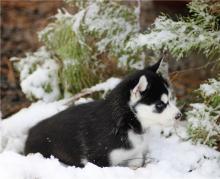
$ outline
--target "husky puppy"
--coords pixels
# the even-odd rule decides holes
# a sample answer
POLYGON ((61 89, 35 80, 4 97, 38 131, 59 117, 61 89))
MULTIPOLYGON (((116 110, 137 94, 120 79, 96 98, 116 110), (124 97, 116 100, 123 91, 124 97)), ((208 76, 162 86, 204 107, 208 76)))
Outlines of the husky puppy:
POLYGON ((161 63, 160 59, 156 64, 134 73, 128 76, 111 91, 105 99, 75 106, 72 106, 65 110, 39 123, 30 129, 25 148, 25 154, 40 152, 45 157, 53 156, 57 158, 62 162, 68 165, 73 165, 79 167, 83 167, 87 162, 91 162, 101 167, 118 165, 123 166, 136 167, 140 167, 144 165, 147 148, 147 144, 145 143, 144 136, 146 129, 153 125, 172 126, 177 119, 180 119, 181 113, 171 100, 171 96, 168 82, 160 75, 156 73, 161 63))

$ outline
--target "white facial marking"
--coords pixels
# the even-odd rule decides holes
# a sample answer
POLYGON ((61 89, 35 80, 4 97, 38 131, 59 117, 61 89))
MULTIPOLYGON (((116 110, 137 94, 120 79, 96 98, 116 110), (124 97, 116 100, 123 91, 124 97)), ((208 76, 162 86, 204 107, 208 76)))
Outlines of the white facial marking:
POLYGON ((165 103, 166 105, 168 101, 168 98, 167 94, 162 94, 161 99, 161 101, 165 103))
POLYGON ((174 101, 171 101, 169 95, 164 94, 162 95, 161 96, 161 101, 162 101, 166 104, 167 104, 164 109, 161 113, 157 112, 155 105, 155 104, 150 105, 139 103, 135 108, 137 118, 141 124, 144 129, 145 129, 151 126, 156 125, 164 126, 165 127, 172 126, 174 125, 176 120, 175 119, 176 114, 180 112, 178 108, 175 105, 174 101))
POLYGON ((116 149, 111 152, 109 157, 110 157, 111 164, 114 166, 117 165, 125 165, 131 167, 141 167, 143 163, 145 158, 144 155, 146 155, 147 148, 146 147, 147 145, 146 138, 144 137, 146 134, 141 135, 137 134, 130 130, 128 133, 128 138, 131 143, 132 147, 133 148, 128 150, 124 149, 116 149))
POLYGON ((135 103, 139 100, 140 100, 141 97, 140 92, 142 92, 146 90, 148 82, 147 81, 146 77, 143 75, 142 75, 139 80, 138 84, 135 86, 133 90, 131 90, 131 94, 130 105, 136 104, 135 103))

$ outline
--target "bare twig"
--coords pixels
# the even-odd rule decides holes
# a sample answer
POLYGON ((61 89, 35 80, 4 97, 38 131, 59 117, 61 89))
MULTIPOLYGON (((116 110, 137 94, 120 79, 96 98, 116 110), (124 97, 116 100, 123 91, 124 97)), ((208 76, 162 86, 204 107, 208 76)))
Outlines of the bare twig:
POLYGON ((72 104, 77 100, 80 99, 80 98, 93 93, 94 92, 96 91, 92 91, 92 90, 87 88, 87 89, 82 90, 81 92, 76 94, 72 97, 70 98, 66 101, 64 101, 66 102, 63 104, 68 106, 72 104))
POLYGON ((171 78, 174 79, 179 75, 183 73, 185 73, 191 71, 198 71, 209 67, 209 65, 214 64, 216 64, 220 62, 220 59, 216 60, 211 62, 209 62, 204 65, 198 67, 185 69, 179 71, 175 71, 170 74, 171 78))

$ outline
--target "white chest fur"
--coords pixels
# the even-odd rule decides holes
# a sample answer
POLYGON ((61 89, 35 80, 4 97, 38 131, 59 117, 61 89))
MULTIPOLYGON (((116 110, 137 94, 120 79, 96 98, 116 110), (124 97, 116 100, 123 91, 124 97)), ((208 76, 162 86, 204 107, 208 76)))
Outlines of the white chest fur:
POLYGON ((145 136, 147 134, 141 134, 141 135, 134 133, 131 129, 128 133, 128 137, 130 144, 131 142, 132 148, 130 149, 124 149, 122 148, 113 150, 110 154, 110 160, 112 165, 117 165, 133 167, 140 167, 144 164, 146 152, 147 152, 147 144, 145 136))

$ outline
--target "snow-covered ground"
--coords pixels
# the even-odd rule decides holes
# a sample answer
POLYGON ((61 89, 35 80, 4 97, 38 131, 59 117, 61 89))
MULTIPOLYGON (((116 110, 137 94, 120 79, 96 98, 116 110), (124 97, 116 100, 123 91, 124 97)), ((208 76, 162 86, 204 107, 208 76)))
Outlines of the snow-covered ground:
MULTIPOLYGON (((28 129, 39 121, 60 111, 66 109, 65 100, 50 103, 40 102, 34 103, 28 108, 22 110, 8 119, 1 121, 0 126, 0 179, 50 179, 48 178, 59 179, 103 179, 101 178, 110 179, 171 179, 215 179, 220 178, 220 153, 203 145, 193 145, 188 141, 182 141, 178 136, 174 134, 170 137, 166 137, 162 135, 159 128, 152 128, 147 134, 149 152, 147 156, 148 163, 146 167, 135 170, 124 167, 113 167, 101 168, 94 165, 92 163, 88 163, 84 169, 67 166, 61 163, 56 159, 52 157, 48 159, 43 158, 40 154, 33 154, 26 156, 22 155, 22 151, 28 130, 28 129)), ((183 127, 179 127, 178 129, 182 136, 183 127)))

